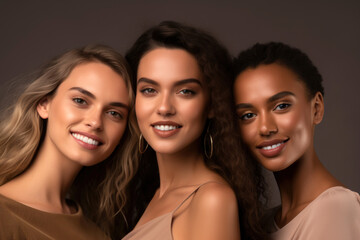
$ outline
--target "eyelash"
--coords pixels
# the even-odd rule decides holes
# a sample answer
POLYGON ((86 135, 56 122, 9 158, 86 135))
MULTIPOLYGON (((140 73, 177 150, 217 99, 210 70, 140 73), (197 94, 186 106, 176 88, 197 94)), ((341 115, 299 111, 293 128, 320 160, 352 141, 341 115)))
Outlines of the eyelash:
MULTIPOLYGON (((275 112, 275 110, 282 111, 287 110, 291 105, 292 104, 286 103, 281 103, 277 105, 274 109, 275 112)), ((256 116, 256 114, 252 113, 246 113, 244 114, 239 117, 242 121, 246 121, 250 120, 256 116)))
POLYGON ((117 119, 121 119, 120 120, 124 119, 124 117, 121 113, 114 111, 108 111, 107 113, 111 115, 111 117, 113 117, 117 119))
POLYGON ((86 100, 82 99, 84 98, 77 97, 72 99, 72 100, 74 100, 72 101, 79 105, 83 105, 87 104, 86 100))
POLYGON ((244 121, 250 120, 256 115, 253 113, 247 113, 242 115, 239 117, 239 118, 244 121), (247 116, 250 115, 251 115, 251 117, 247 116))
MULTIPOLYGON (((112 117, 116 119, 122 120, 123 118, 124 120, 124 116, 120 113, 116 111, 109 111, 105 113, 109 114, 112 117)), ((77 97, 72 99, 74 103, 81 106, 86 105, 87 105, 86 99, 85 101, 83 98, 77 97)))
MULTIPOLYGON (((139 91, 145 95, 152 95, 156 93, 156 90, 152 88, 144 88, 139 91)), ((196 92, 192 90, 187 89, 183 89, 178 92, 179 94, 187 96, 194 95, 196 94, 196 92)))
POLYGON ((180 94, 185 95, 194 95, 197 93, 192 90, 187 89, 183 89, 179 91, 180 94))
POLYGON ((274 109, 275 110, 280 110, 280 111, 288 109, 291 105, 292 104, 286 103, 281 103, 277 105, 274 109), (283 108, 281 108, 282 105, 283 108))
POLYGON ((146 88, 142 89, 139 91, 145 95, 151 95, 155 93, 157 91, 155 89, 151 88, 146 88))

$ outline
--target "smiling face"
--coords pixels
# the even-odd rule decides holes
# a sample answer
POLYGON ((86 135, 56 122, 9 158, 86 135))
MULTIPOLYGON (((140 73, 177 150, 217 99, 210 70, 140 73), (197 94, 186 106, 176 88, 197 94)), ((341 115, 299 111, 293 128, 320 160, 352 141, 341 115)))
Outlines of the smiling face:
POLYGON ((119 142, 125 130, 127 121, 129 98, 127 87, 122 77, 108 66, 98 62, 92 62, 76 66, 67 78, 59 85, 54 96, 46 98, 39 104, 37 109, 40 116, 44 119, 48 119, 47 124, 46 135, 43 144, 51 154, 49 157, 54 157, 65 158, 77 163, 82 166, 89 166, 100 162, 107 158, 113 151, 119 142))
POLYGON ((244 142, 249 148, 251 152, 266 169, 273 171, 280 171, 285 169, 299 159, 309 157, 313 154, 313 142, 314 126, 322 121, 323 106, 322 95, 319 93, 310 101, 304 84, 290 69, 275 63, 267 65, 261 65, 253 69, 249 68, 238 75, 235 81, 234 89, 235 101, 241 134, 244 142))
POLYGON ((201 71, 195 58, 185 50, 177 49, 157 48, 145 54, 140 61, 137 74, 137 92, 135 108, 139 126, 144 137, 149 144, 157 153, 172 154, 179 152, 190 146, 199 139, 203 131, 208 114, 207 106, 209 97, 205 87, 201 71))

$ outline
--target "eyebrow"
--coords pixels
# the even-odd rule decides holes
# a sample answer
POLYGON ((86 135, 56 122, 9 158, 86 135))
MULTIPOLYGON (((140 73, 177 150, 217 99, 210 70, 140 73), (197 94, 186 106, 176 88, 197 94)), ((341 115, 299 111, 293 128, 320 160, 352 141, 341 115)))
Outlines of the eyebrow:
POLYGON ((90 92, 82 88, 78 87, 73 87, 68 90, 74 90, 78 91, 83 94, 86 95, 91 98, 94 99, 96 98, 95 95, 94 95, 90 92))
POLYGON ((241 104, 236 104, 236 109, 248 108, 252 108, 254 106, 252 104, 244 103, 239 103, 241 104))
MULTIPOLYGON (((88 91, 82 88, 78 87, 73 87, 68 90, 73 90, 78 91, 83 94, 93 99, 96 99, 95 95, 88 91)), ((123 103, 119 102, 110 102, 109 105, 111 106, 124 108, 128 110, 129 110, 129 106, 123 103)))
MULTIPOLYGON (((188 78, 190 79, 185 79, 177 81, 175 84, 175 86, 177 86, 189 83, 195 83, 201 86, 202 86, 202 84, 198 79, 192 78, 188 78)), ((142 82, 148 83, 151 84, 158 86, 160 86, 158 85, 160 84, 155 81, 151 79, 145 78, 141 78, 138 80, 138 84, 142 82)))
POLYGON ((295 96, 295 94, 291 92, 287 91, 283 91, 283 92, 278 93, 274 95, 267 100, 268 103, 270 103, 282 98, 290 95, 291 96, 295 96))
MULTIPOLYGON (((270 97, 267 101, 267 103, 270 103, 282 98, 290 95, 291 96, 295 96, 295 94, 291 92, 287 91, 283 91, 283 92, 278 93, 270 97)), ((253 106, 252 104, 248 103, 239 103, 241 104, 236 104, 236 109, 248 108, 252 108, 253 106)))

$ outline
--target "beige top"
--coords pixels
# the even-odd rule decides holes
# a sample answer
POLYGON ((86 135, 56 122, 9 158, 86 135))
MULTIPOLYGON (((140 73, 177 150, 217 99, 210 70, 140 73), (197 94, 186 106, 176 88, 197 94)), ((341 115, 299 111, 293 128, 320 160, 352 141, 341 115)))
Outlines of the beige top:
POLYGON ((200 185, 192 192, 172 211, 168 213, 161 216, 155 218, 138 227, 126 235, 122 240, 173 240, 172 231, 172 225, 173 215, 191 196, 197 192, 200 187, 208 183, 208 182, 200 185))
POLYGON ((269 219, 269 225, 272 230, 271 239, 276 240, 288 240, 292 239, 311 240, 317 239, 336 240, 349 240, 360 239, 360 198, 359 194, 343 187, 337 186, 328 189, 322 193, 305 208, 293 219, 283 227, 279 229, 274 220, 275 213, 279 210, 280 206, 272 209, 269 219))
POLYGON ((57 214, 41 211, 30 207, 8 198, 0 194, 0 239, 24 240, 22 239, 37 240, 62 239, 67 240, 71 239, 82 240, 109 239, 95 224, 83 216, 80 206, 75 214, 57 214))

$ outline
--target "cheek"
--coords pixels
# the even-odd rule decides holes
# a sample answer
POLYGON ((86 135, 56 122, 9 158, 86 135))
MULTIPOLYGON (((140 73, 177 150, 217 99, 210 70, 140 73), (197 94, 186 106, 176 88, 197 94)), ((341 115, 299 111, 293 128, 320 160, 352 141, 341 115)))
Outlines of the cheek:
POLYGON ((54 101, 51 106, 49 114, 49 124, 51 124, 51 122, 56 122, 62 124, 71 124, 83 114, 80 110, 74 108, 65 103, 61 102, 54 101))
POLYGON ((295 112, 291 112, 289 113, 288 113, 280 115, 277 116, 277 124, 279 132, 282 132, 286 134, 290 134, 290 132, 296 131, 296 130, 301 122, 299 118, 301 118, 301 116, 295 112))
POLYGON ((311 131, 311 127, 308 122, 307 119, 309 119, 307 113, 298 111, 299 112, 293 112, 286 117, 285 117, 280 121, 279 122, 279 130, 283 129, 282 130, 284 134, 293 139, 292 143, 296 145, 296 147, 299 151, 303 151, 311 144, 312 138, 311 131))
POLYGON ((135 112, 138 123, 140 125, 149 118, 149 114, 151 114, 153 108, 152 105, 151 101, 145 101, 140 97, 138 98, 137 96, 135 103, 135 112))
POLYGON ((116 146, 120 141, 125 131, 126 127, 126 121, 123 122, 119 124, 113 125, 115 124, 110 124, 108 128, 107 127, 109 135, 112 142, 111 143, 112 146, 116 146))
POLYGON ((303 116, 298 116, 299 120, 298 119, 297 124, 294 128, 295 133, 297 138, 297 143, 300 149, 302 147, 307 148, 311 143, 312 145, 312 131, 310 122, 306 120, 311 119, 305 114, 301 115, 303 116))
POLYGON ((251 147, 251 143, 256 140, 257 130, 255 124, 249 123, 251 124, 243 124, 239 123, 240 133, 242 139, 245 144, 249 147, 251 147))
POLYGON ((198 99, 198 101, 182 101, 177 103, 177 111, 179 115, 184 121, 188 121, 188 122, 200 127, 203 128, 208 117, 208 110, 206 106, 206 101, 203 99, 198 99))
POLYGON ((309 126, 306 120, 307 118, 306 113, 298 111, 293 111, 293 112, 279 116, 277 120, 279 131, 282 131, 283 133, 294 134, 299 135, 299 134, 303 135, 307 130, 309 126))

